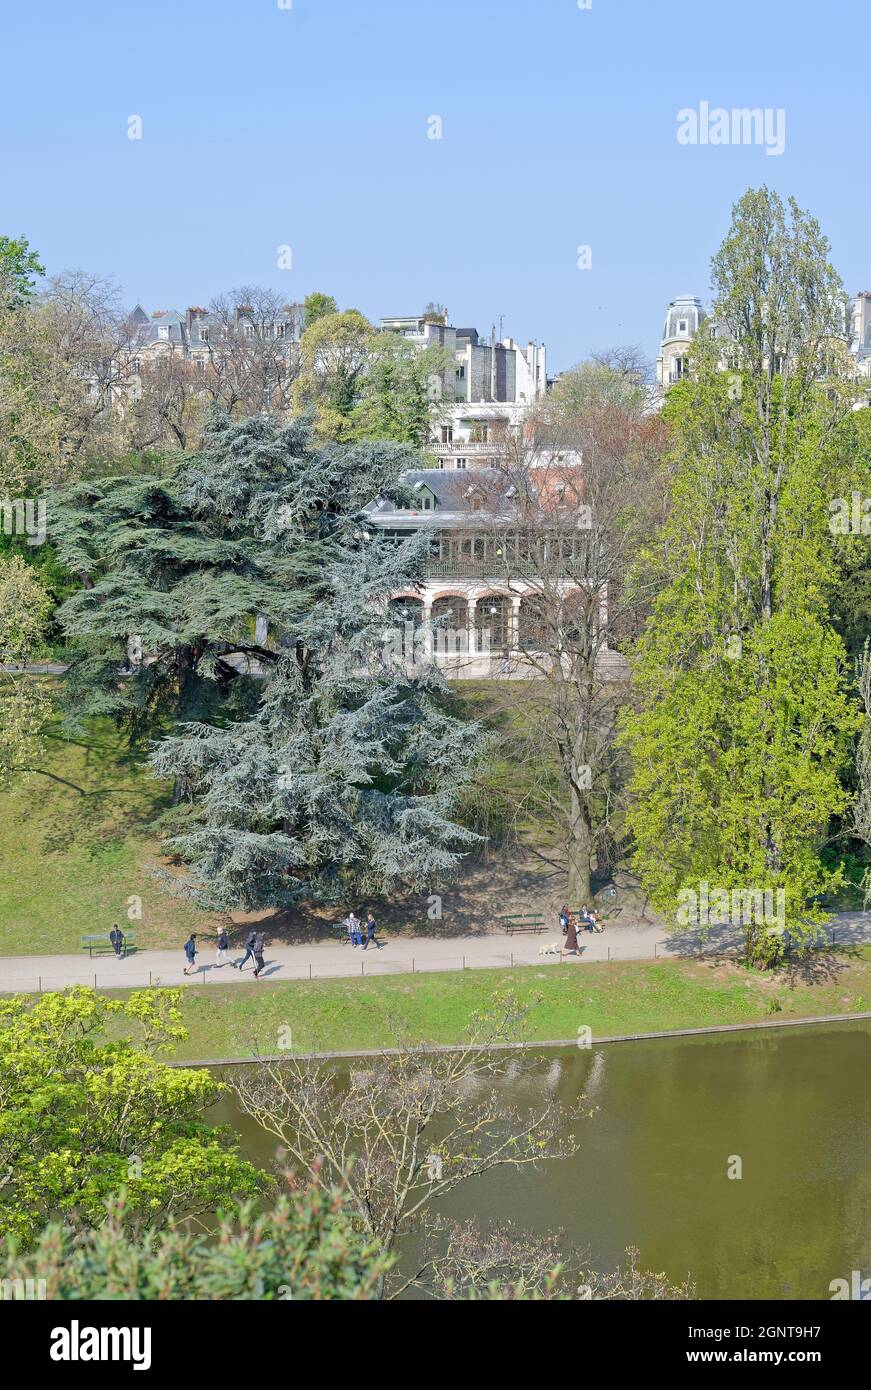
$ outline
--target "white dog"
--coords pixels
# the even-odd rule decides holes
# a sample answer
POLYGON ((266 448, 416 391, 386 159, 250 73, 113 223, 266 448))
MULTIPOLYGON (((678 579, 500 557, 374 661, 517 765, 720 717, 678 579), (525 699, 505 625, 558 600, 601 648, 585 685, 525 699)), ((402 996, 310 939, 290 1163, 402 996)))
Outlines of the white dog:
POLYGON ((539 955, 554 954, 560 954, 562 951, 562 941, 559 940, 541 945, 539 949, 539 955))

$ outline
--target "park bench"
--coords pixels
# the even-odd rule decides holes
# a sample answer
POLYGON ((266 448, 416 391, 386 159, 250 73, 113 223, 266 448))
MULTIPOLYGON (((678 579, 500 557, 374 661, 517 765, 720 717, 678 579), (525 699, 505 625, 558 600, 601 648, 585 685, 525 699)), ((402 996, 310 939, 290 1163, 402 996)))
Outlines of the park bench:
POLYGON ((506 916, 502 916, 495 918, 496 923, 509 935, 521 932, 532 932, 537 933, 543 931, 546 925, 544 917, 536 912, 531 914, 518 914, 506 916))
MULTIPOLYGON (((99 934, 83 934, 80 939, 80 949, 87 949, 91 958, 95 952, 99 954, 106 952, 114 954, 114 948, 108 937, 108 932, 99 934)), ((124 932, 124 941, 121 953, 126 956, 131 950, 136 948, 135 937, 124 932)))
MULTIPOLYGON (((577 926, 578 932, 590 930, 587 924, 581 917, 581 909, 575 909, 571 911, 575 919, 577 926)), ((602 929, 607 918, 601 917, 598 930, 602 929)))

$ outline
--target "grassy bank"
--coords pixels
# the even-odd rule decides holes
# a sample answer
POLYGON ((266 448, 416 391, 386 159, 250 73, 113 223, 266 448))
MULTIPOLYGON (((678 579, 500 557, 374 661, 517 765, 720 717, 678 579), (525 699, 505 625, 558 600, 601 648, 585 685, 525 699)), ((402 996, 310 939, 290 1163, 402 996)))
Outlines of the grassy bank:
POLYGON ((531 1008, 520 1038, 529 1041, 576 1037, 579 1026, 590 1026, 594 1036, 862 1012, 871 1008, 871 946, 820 959, 812 964, 816 978, 757 975, 731 964, 677 961, 592 963, 581 968, 486 970, 373 979, 251 984, 251 989, 184 990, 182 1014, 190 1035, 177 1054, 181 1060, 270 1054, 280 1050, 279 1030, 290 1028, 295 1051, 339 1051, 388 1046, 404 1041, 447 1043, 463 1040, 471 1014, 507 990, 531 1008))
POLYGON ((178 944, 190 929, 207 930, 212 919, 187 904, 163 895, 148 870, 161 853, 152 823, 168 803, 168 788, 130 757, 117 733, 107 721, 83 738, 66 739, 56 725, 43 740, 37 772, 0 797, 0 955, 77 951, 81 933, 107 932, 115 919, 136 931, 140 944, 155 947, 178 944), (142 900, 142 920, 127 922, 128 899, 134 895, 142 900))
MULTIPOLYGON (((142 948, 179 947, 191 929, 210 936, 224 918, 200 911, 163 891, 151 872, 162 858, 156 823, 170 803, 170 787, 151 776, 141 753, 133 754, 108 720, 100 720, 79 737, 66 738, 57 722, 43 736, 34 772, 0 795, 0 956, 76 952, 83 933, 108 933, 113 920, 127 925, 128 898, 141 899, 141 919, 128 921, 142 948)), ((468 860, 458 881, 442 890, 444 912, 458 933, 480 930, 499 911, 537 911, 550 893, 547 865, 527 860, 512 847, 498 853, 506 806, 519 806, 525 797, 527 772, 515 761, 496 758, 491 773, 502 790, 497 797, 488 783, 475 789, 465 812, 493 842, 486 855, 468 860)), ((360 911, 371 905, 390 934, 430 934, 434 929, 427 916, 426 892, 384 901, 372 896, 352 904, 360 911)), ((292 911, 264 915, 272 939, 292 941, 326 938, 338 911, 304 903, 292 911)), ((503 717, 504 695, 494 696, 491 681, 468 692, 468 717, 484 717, 494 728, 503 717)), ((232 914, 231 938, 237 946, 245 936, 245 914, 232 914)))

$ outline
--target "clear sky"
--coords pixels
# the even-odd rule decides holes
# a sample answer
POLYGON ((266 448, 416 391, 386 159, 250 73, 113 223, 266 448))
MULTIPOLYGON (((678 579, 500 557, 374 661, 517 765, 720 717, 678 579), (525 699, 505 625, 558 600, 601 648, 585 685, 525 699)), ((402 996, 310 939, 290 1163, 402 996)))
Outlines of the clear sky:
POLYGON ((239 284, 267 284, 294 300, 317 288, 372 316, 419 312, 430 298, 447 304, 453 323, 488 329, 503 316, 503 333, 547 342, 551 370, 565 368, 596 348, 635 342, 655 357, 665 304, 678 293, 708 295, 709 261, 728 224, 730 206, 747 186, 767 183, 815 212, 832 242, 834 260, 851 292, 871 287, 871 182, 869 168, 869 0, 593 0, 586 10, 575 0, 294 0, 286 10, 277 0, 42 0, 6 7, 2 28, 0 232, 27 235, 52 272, 76 266, 114 278, 128 303, 181 310, 239 284), (786 152, 773 157, 758 145, 680 145, 676 137, 679 108, 784 108, 786 152), (292 269, 278 269, 279 246, 292 247, 292 269), (131 115, 142 118, 142 140, 127 138, 131 115), (591 247, 591 270, 577 268, 581 245, 591 247), (442 139, 428 139, 432 116, 442 119, 442 139))

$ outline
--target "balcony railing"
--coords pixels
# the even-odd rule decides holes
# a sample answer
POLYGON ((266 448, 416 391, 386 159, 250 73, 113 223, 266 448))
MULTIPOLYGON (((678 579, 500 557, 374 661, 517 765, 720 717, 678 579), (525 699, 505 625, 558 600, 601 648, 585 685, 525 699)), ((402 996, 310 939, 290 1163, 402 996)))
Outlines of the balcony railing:
POLYGON ((505 452, 507 445, 504 441, 482 442, 465 442, 461 440, 455 440, 450 442, 438 442, 428 446, 429 451, 439 456, 450 455, 468 456, 473 455, 491 455, 505 452))
MULTIPOLYGON (((529 562, 510 565, 496 561, 464 557, 450 560, 429 560, 424 562, 423 576, 430 579, 453 578, 481 579, 491 582, 504 584, 512 580, 529 581, 543 577, 534 573, 529 562)), ((563 578, 582 583, 580 563, 567 560, 555 560, 547 561, 546 570, 548 578, 563 578)))
POLYGON ((450 560, 429 560, 425 562, 424 573, 427 578, 447 578, 451 577, 468 578, 496 578, 500 573, 504 579, 507 572, 504 567, 500 570, 497 564, 469 557, 450 560))

